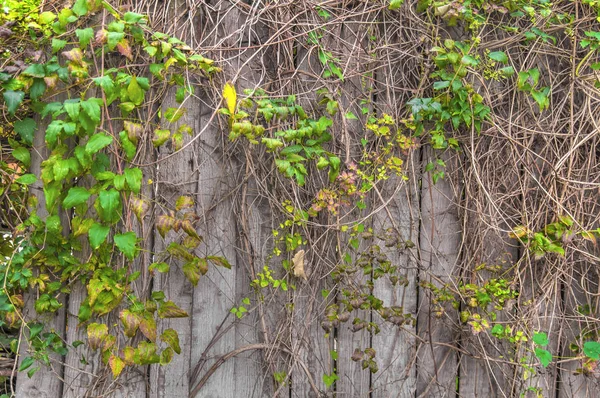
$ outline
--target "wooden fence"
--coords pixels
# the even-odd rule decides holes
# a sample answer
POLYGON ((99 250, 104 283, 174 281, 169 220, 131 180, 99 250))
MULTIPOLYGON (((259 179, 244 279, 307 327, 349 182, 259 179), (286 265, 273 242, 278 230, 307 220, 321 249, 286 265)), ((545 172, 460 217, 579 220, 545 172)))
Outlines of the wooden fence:
MULTIPOLYGON (((193 127, 195 133, 186 139, 184 149, 171 158, 167 149, 155 152, 148 140, 146 164, 161 161, 144 169, 144 179, 153 181, 142 194, 156 205, 148 221, 138 227, 147 253, 158 253, 180 237, 172 231, 164 238, 152 227, 152 219, 182 195, 194 197, 201 220, 198 232, 204 238, 199 253, 227 257, 232 269, 212 268, 195 289, 188 283, 175 259, 168 274, 144 275, 156 290, 162 290, 191 316, 161 322, 158 333, 168 328, 178 329, 182 351, 168 366, 153 365, 132 370, 113 381, 95 353, 79 348, 65 358, 55 357, 53 369, 41 369, 31 378, 19 374, 16 386, 16 397, 94 397, 93 387, 103 385, 104 396, 145 398, 164 397, 396 397, 596 397, 599 392, 594 374, 575 374, 583 360, 566 351, 583 326, 569 320, 568 313, 580 305, 596 301, 589 285, 584 290, 577 275, 566 275, 559 283, 571 286, 577 294, 538 301, 546 287, 536 276, 517 269, 536 270, 542 263, 527 263, 523 247, 508 237, 509 225, 483 230, 485 246, 477 253, 465 237, 487 222, 485 204, 469 202, 464 180, 473 177, 472 152, 448 152, 443 155, 446 177, 434 183, 425 166, 439 157, 426 144, 411 152, 404 166, 408 179, 391 178, 367 198, 372 214, 364 223, 378 233, 353 253, 353 262, 376 245, 385 259, 398 268, 400 284, 368 273, 352 283, 373 283, 372 295, 407 316, 404 322, 385 321, 377 310, 355 309, 347 322, 327 318, 327 307, 343 299, 340 286, 330 275, 339 258, 339 239, 345 239, 330 220, 324 227, 303 230, 307 280, 293 277, 280 266, 283 258, 273 257, 274 231, 282 220, 274 217, 274 208, 297 192, 269 191, 276 175, 254 160, 252 150, 240 144, 226 143, 227 130, 214 115, 220 100, 206 82, 198 83, 197 95, 186 100, 187 113, 172 128, 184 123, 193 127), (475 268, 484 263, 514 270, 511 287, 520 293, 492 319, 460 318, 469 305, 463 285, 470 283, 479 286, 486 280, 475 268), (555 359, 545 368, 535 356, 531 340, 515 343, 492 335, 492 327, 526 312, 537 316, 519 323, 527 333, 540 330, 548 334, 555 359), (295 285, 295 289, 256 289, 251 284, 267 266, 295 285), (230 310, 241 305, 249 297, 248 312, 239 319, 230 310), (398 235, 394 244, 386 245, 386 230, 398 235), (364 328, 352 323, 355 318, 373 324, 364 328), (443 301, 444 292, 452 295, 452 300, 443 301)), ((318 59, 314 47, 292 40, 300 28, 283 25, 276 33, 257 22, 260 10, 247 4, 212 3, 213 25, 182 26, 186 20, 208 22, 200 9, 183 18, 177 10, 184 2, 166 7, 162 18, 173 22, 167 25, 209 48, 209 54, 222 63, 225 80, 234 80, 239 91, 270 84, 266 71, 293 74, 290 92, 304 93, 300 101, 315 101, 309 95, 324 85, 312 76, 318 59), (199 38, 214 37, 209 46, 199 38)), ((333 89, 341 93, 340 113, 360 113, 360 96, 369 86, 392 115, 420 88, 416 78, 406 91, 385 89, 395 86, 395 71, 421 67, 414 59, 365 81, 360 70, 374 70, 366 61, 369 44, 366 23, 372 20, 367 11, 329 25, 323 46, 333 48, 351 75, 333 89)), ((65 330, 67 344, 86 337, 73 326, 76 316, 69 308, 76 308, 86 294, 74 289, 62 320, 46 320, 65 330)), ((303 4, 278 10, 280 21, 291 21, 309 15, 303 4)), ((343 131, 361 137, 362 124, 350 120, 336 139, 343 144, 343 131)), ((408 28, 417 24, 407 10, 398 16, 408 28)), ((393 32, 379 32, 387 40, 403 40, 393 32)), ((161 106, 177 106, 172 95, 161 106)), ((140 266, 153 260, 142 256, 140 266)))

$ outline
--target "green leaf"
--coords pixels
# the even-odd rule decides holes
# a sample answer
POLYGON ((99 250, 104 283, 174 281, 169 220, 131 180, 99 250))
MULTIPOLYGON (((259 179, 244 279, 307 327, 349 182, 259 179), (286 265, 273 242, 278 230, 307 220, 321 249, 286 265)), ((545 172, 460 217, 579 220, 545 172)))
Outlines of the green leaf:
POLYGON ((81 105, 86 114, 88 115, 91 120, 97 123, 101 120, 101 110, 100 106, 101 100, 96 98, 91 98, 86 101, 81 101, 81 105))
POLYGON ((161 335, 160 337, 162 341, 169 345, 177 354, 181 354, 181 351, 178 334, 174 329, 166 329, 161 335))
POLYGON ((154 147, 158 147, 164 144, 170 137, 171 132, 167 129, 156 129, 154 132, 154 137, 152 141, 154 146, 154 147))
POLYGON ((67 44, 67 42, 68 41, 64 40, 53 38, 51 44, 52 49, 52 53, 54 54, 58 52, 64 48, 67 44))
POLYGON ((7 109, 10 115, 14 116, 17 109, 24 99, 25 93, 21 91, 15 91, 9 90, 4 92, 3 96, 7 106, 7 109))
POLYGON ((85 147, 85 151, 89 154, 94 154, 112 143, 113 138, 102 133, 94 134, 87 143, 85 147))
POLYGON ((600 360, 600 343, 595 341, 589 341, 585 343, 584 344, 583 351, 586 356, 591 359, 598 360, 600 360))
POLYGON ((133 142, 129 139, 126 131, 121 131, 119 134, 121 146, 125 154, 128 161, 131 161, 135 156, 137 152, 137 148, 133 142))
POLYGON ((76 15, 80 17, 88 13, 88 7, 87 0, 76 0, 75 4, 73 5, 72 10, 76 15))
POLYGON ((131 102, 138 106, 141 105, 144 100, 144 92, 138 83, 137 77, 133 76, 127 88, 128 95, 131 102))
POLYGON ((503 76, 508 77, 512 76, 515 72, 514 68, 511 66, 506 66, 508 67, 504 67, 499 70, 502 74, 503 76))
POLYGON ((84 29, 77 29, 75 32, 79 40, 80 47, 83 48, 88 46, 90 42, 94 35, 94 32, 92 28, 86 28, 84 29))
POLYGON ((31 158, 29 150, 23 147, 17 147, 19 148, 15 148, 12 152, 12 156, 16 159, 23 163, 26 167, 30 167, 31 158))
POLYGON ((171 107, 166 110, 164 115, 166 119, 169 123, 174 123, 180 119, 185 113, 185 108, 175 108, 171 107))
POLYGON ((469 55, 465 55, 461 60, 461 61, 464 65, 471 66, 477 66, 479 63, 479 61, 475 58, 474 57, 469 55))
POLYGON ((122 32, 112 32, 112 31, 107 33, 107 37, 108 49, 111 51, 113 51, 117 45, 124 37, 124 33, 122 32))
POLYGON ((109 95, 113 92, 114 88, 114 82, 111 76, 110 75, 107 75, 98 77, 92 79, 95 83, 96 85, 100 86, 104 90, 105 94, 109 95))
POLYGON ((67 111, 67 113, 71 119, 72 120, 77 120, 79 116, 81 107, 80 101, 78 99, 76 100, 69 100, 65 101, 63 105, 65 110, 67 111))
POLYGON ((161 263, 153 263, 149 266, 148 270, 151 272, 155 270, 156 270, 161 273, 165 273, 169 272, 170 268, 169 264, 168 264, 164 262, 159 262, 161 263))
POLYGON ((538 345, 542 347, 543 347, 549 344, 549 341, 546 333, 542 332, 535 332, 533 338, 533 342, 538 345))
POLYGON ((34 362, 34 358, 30 357, 25 357, 21 362, 21 363, 18 370, 21 372, 29 368, 34 362))
POLYGON ((390 2, 388 8, 390 10, 395 10, 399 9, 404 2, 404 0, 390 0, 390 2))
POLYGON ((25 119, 18 121, 14 123, 14 129, 19 135, 24 143, 28 145, 32 145, 33 141, 34 134, 37 127, 36 121, 31 118, 25 118, 25 119))
POLYGON ((16 182, 25 185, 29 185, 34 183, 37 181, 37 177, 33 174, 25 174, 16 179, 16 182))
POLYGON ((124 175, 128 185, 132 192, 137 194, 140 192, 143 175, 141 170, 138 168, 128 168, 124 170, 124 175))
POLYGON ((105 241, 110 231, 110 227, 98 223, 94 223, 90 229, 88 235, 91 247, 95 250, 99 248, 101 244, 105 241))
POLYGON ((123 16, 123 20, 128 24, 134 24, 140 22, 143 18, 144 20, 144 15, 132 12, 126 12, 123 16))
POLYGON ((39 78, 44 78, 46 75, 46 73, 43 65, 39 64, 31 64, 30 66, 25 69, 22 73, 22 75, 27 76, 39 78))
POLYGON ((326 387, 328 388, 332 386, 335 381, 339 379, 339 377, 334 373, 330 374, 332 375, 323 374, 323 381, 326 387))
POLYGON ((114 189, 106 190, 100 192, 98 197, 99 209, 99 214, 102 221, 112 223, 116 222, 120 220, 121 212, 121 202, 120 195, 118 191, 114 189))
POLYGON ((552 354, 548 351, 544 349, 539 348, 535 348, 535 354, 536 356, 540 361, 543 366, 543 367, 547 367, 552 360, 552 354))
POLYGON ((352 112, 351 113, 350 111, 345 114, 345 118, 349 120, 358 120, 357 116, 352 112))
POLYGON ((89 191, 85 188, 81 187, 72 187, 63 201, 64 208, 71 208, 79 205, 84 203, 88 200, 91 195, 89 191))
POLYGON ((123 234, 118 234, 114 236, 114 240, 115 244, 124 255, 131 260, 135 258, 137 250, 136 245, 137 237, 135 232, 128 232, 123 234))
POLYGON ((433 88, 435 90, 439 90, 447 88, 450 86, 450 81, 436 81, 435 83, 434 81, 433 88))
POLYGON ((506 64, 509 61, 507 56, 505 52, 501 51, 496 51, 488 54, 488 57, 493 60, 498 62, 506 64))

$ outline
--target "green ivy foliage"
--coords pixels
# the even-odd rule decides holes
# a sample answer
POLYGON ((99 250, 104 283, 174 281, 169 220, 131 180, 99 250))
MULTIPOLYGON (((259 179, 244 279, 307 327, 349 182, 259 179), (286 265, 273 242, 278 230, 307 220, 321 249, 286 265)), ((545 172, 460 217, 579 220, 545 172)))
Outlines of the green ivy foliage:
MULTIPOLYGON (((5 54, 7 67, 0 74, 1 107, 10 119, 7 133, 15 162, 11 167, 4 161, 1 188, 11 212, 9 224, 13 235, 3 237, 0 265, 0 326, 25 328, 31 356, 21 360, 19 370, 32 374, 40 368, 35 363, 48 364, 51 351, 64 355, 84 342, 67 346, 57 333, 34 319, 28 319, 24 306, 25 294, 35 297, 34 309, 39 316, 55 313, 63 306, 63 299, 78 282, 84 284, 87 296, 77 311, 79 324, 70 326, 87 330, 87 346, 100 352, 116 378, 126 366, 169 363, 174 355, 181 352, 177 331, 169 329, 157 336, 157 324, 162 319, 189 316, 159 290, 149 297, 137 297, 132 286, 143 270, 134 265, 141 251, 140 240, 126 214, 132 212, 142 224, 151 205, 143 195, 144 173, 134 162, 139 154, 142 135, 152 133, 140 118, 153 112, 147 94, 154 85, 171 85, 177 88, 177 102, 194 92, 184 76, 198 74, 208 78, 220 71, 211 60, 195 53, 179 39, 151 30, 145 16, 131 12, 121 13, 108 2, 96 0, 76 0, 72 7, 53 12, 39 12, 37 2, 9 2, 0 22, 10 21, 0 40, 2 48, 13 49, 5 54), (107 324, 110 313, 115 313, 120 321, 116 326, 107 324), (39 174, 26 172, 36 159, 39 174), (36 52, 24 50, 31 45, 36 52)), ((192 252, 202 239, 196 231, 193 199, 181 196, 170 213, 159 217, 155 228, 164 236, 170 230, 186 235, 182 244, 172 243, 164 253, 154 253, 159 262, 141 265, 151 272, 169 272, 168 258, 184 261, 183 272, 194 286, 210 265, 230 268, 228 261, 218 256, 198 257, 192 252)), ((171 107, 155 125, 153 145, 157 148, 171 139, 175 151, 191 129, 188 125, 172 133, 169 125, 179 119, 185 110, 171 107)))

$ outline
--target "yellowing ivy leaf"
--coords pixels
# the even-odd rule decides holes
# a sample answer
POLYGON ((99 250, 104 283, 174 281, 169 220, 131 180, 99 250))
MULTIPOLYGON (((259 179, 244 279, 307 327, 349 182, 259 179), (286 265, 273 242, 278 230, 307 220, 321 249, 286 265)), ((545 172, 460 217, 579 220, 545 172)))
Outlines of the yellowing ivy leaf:
POLYGON ((229 111, 232 116, 235 112, 236 105, 237 101, 237 97, 236 90, 232 83, 231 82, 227 82, 223 90, 223 97, 226 102, 227 106, 227 108, 229 111))
POLYGON ((167 301, 160 304, 158 311, 158 316, 161 318, 181 318, 188 317, 187 312, 180 308, 172 301, 167 301))
POLYGON ((106 324, 90 323, 87 328, 87 333, 89 345, 92 350, 95 350, 101 346, 101 344, 108 334, 108 328, 106 324))
POLYGON ((108 361, 114 378, 118 377, 124 368, 125 367, 125 363, 120 357, 116 356, 112 353, 108 361))

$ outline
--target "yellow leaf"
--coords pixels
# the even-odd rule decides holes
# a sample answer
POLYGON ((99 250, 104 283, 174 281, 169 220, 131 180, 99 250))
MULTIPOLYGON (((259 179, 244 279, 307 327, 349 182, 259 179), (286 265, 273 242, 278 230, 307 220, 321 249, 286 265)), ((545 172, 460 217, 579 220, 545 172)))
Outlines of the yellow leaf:
POLYGON ((236 90, 234 86, 231 82, 227 82, 223 90, 223 97, 225 100, 227 105, 227 109, 228 109, 232 116, 235 112, 236 105, 237 101, 237 97, 236 90))
POLYGON ((292 260, 293 266, 293 272, 295 277, 302 278, 307 281, 307 277, 304 270, 304 259, 305 251, 303 250, 299 250, 294 256, 292 260))

